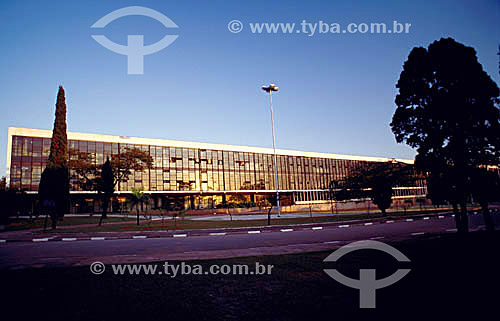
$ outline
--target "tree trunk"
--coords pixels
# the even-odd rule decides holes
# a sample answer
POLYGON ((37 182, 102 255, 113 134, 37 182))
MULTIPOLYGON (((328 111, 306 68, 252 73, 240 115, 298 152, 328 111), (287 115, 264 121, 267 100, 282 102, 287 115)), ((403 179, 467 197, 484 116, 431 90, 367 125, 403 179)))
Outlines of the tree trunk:
POLYGON ((44 223, 44 227, 43 231, 45 232, 47 227, 48 216, 48 212, 46 212, 44 223))
POLYGON ((267 224, 270 225, 271 225, 271 213, 273 206, 271 205, 270 209, 269 207, 268 216, 268 220, 267 224))
POLYGON ((461 202, 460 207, 461 211, 460 212, 461 219, 460 217, 461 223, 461 229, 458 231, 465 234, 469 232, 468 217, 466 201, 465 200, 461 202))
POLYGON ((493 220, 489 211, 488 204, 487 202, 482 202, 481 205, 483 213, 484 220, 486 228, 487 231, 491 232, 495 230, 495 226, 494 225, 493 220))
POLYGON ((102 223, 105 218, 107 218, 107 214, 109 203, 109 199, 110 198, 106 197, 103 199, 102 210, 102 214, 98 224, 100 227, 102 223))
POLYGON ((139 209, 138 205, 136 205, 137 219, 137 225, 140 225, 139 220, 139 209))
POLYGON ((51 217, 51 224, 52 226, 51 225, 52 230, 55 230, 57 225, 58 216, 54 213, 51 217))
POLYGON ((458 205, 455 201, 452 205, 453 207, 453 212, 455 219, 456 226, 457 232, 459 232, 460 234, 461 230, 462 222, 460 213, 458 209, 458 205))
POLYGON ((386 214, 386 209, 382 208, 381 210, 380 208, 383 217, 384 217, 388 214, 386 214))

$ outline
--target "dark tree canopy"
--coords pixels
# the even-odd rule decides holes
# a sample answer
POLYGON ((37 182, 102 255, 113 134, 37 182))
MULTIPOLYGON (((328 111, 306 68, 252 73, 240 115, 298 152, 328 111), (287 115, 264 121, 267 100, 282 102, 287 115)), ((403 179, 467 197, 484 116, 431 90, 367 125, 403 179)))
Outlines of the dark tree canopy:
POLYGON ((409 146, 416 148, 421 161, 440 159, 448 165, 460 166, 498 163, 498 147, 500 130, 498 103, 499 90, 497 86, 483 69, 477 59, 475 50, 448 38, 433 42, 428 48, 414 48, 408 58, 396 86, 399 90, 396 100, 397 108, 392 120, 391 127, 398 142, 406 142, 409 146))
POLYGON ((105 163, 104 163, 102 167, 98 185, 98 191, 104 194, 109 196, 113 194, 115 185, 114 184, 114 178, 113 169, 111 165, 111 163, 109 159, 107 159, 105 163))
POLYGON ((115 184, 114 183, 114 178, 113 169, 109 157, 101 167, 99 176, 97 179, 97 189, 101 197, 102 201, 102 215, 98 225, 102 224, 103 219, 107 217, 108 207, 110 202, 110 198, 113 196, 115 184))
POLYGON ((477 58, 475 50, 450 38, 433 42, 428 48, 417 47, 411 51, 396 86, 400 90, 395 100, 397 107, 390 125, 398 143, 404 142, 417 150, 415 162, 417 168, 429 174, 430 196, 439 201, 447 200, 455 205, 460 204, 464 217, 467 198, 475 168, 488 165, 498 165, 500 153, 500 133, 499 90, 496 84, 483 69, 477 58))

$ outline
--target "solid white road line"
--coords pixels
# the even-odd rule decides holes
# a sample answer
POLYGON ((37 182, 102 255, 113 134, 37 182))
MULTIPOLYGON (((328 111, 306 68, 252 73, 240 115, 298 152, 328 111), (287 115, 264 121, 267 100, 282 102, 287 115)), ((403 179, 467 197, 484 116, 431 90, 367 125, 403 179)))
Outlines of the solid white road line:
POLYGON ((321 230, 324 228, 322 227, 312 227, 312 230, 321 230))
POLYGON ((377 236, 379 237, 375 237, 369 238, 372 240, 382 239, 385 237, 381 236, 377 236))
POLYGON ((224 232, 220 232, 222 233, 211 233, 208 235, 213 236, 223 236, 227 234, 224 232))
POLYGON ((364 224, 366 226, 373 225, 373 222, 368 222, 364 224))
POLYGON ((147 237, 148 236, 138 235, 136 236, 131 237, 134 239, 146 239, 147 237))
POLYGON ((262 232, 260 230, 257 230, 253 231, 248 231, 248 234, 259 234, 262 232))
POLYGON ((174 234, 173 236, 174 238, 179 237, 187 237, 187 234, 174 234))
POLYGON ((33 242, 47 242, 48 240, 48 238, 39 238, 35 239, 32 239, 33 242))
POLYGON ((279 231, 284 232, 291 232, 294 230, 292 229, 282 229, 279 231))
POLYGON ((329 241, 325 242, 322 243, 326 244, 333 244, 341 242, 339 241, 329 241))
POLYGON ((340 225, 337 227, 342 228, 347 228, 351 226, 349 225, 340 225))
POLYGON ((74 238, 62 238, 62 241, 75 241, 78 239, 74 238))
POLYGON ((446 229, 446 232, 455 232, 458 230, 456 229, 446 229))
POLYGON ((105 240, 105 237, 92 237, 89 239, 94 240, 105 240))
POLYGON ((420 235, 424 235, 426 233, 424 232, 414 232, 416 233, 411 233, 412 236, 420 235))

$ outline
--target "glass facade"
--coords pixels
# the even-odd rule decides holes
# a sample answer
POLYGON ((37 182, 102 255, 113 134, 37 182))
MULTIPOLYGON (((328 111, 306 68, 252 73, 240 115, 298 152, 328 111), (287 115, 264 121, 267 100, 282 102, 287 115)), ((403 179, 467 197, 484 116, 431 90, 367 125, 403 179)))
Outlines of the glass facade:
MULTIPOLYGON (((271 191, 276 189, 275 184, 273 162, 274 154, 191 148, 128 144, 81 140, 69 140, 69 149, 90 154, 94 164, 103 164, 108 157, 118 154, 128 148, 137 148, 149 153, 153 160, 153 167, 144 171, 133 172, 126 182, 121 182, 116 189, 120 191, 130 191, 133 187, 155 192, 183 192, 194 191, 206 193, 245 191, 271 191)), ((340 180, 356 168, 368 163, 367 161, 298 156, 277 155, 279 190, 285 192, 293 192, 295 201, 326 200, 329 183, 333 180, 340 180)), ((50 138, 12 136, 10 179, 11 186, 31 191, 37 191, 41 174, 46 164, 50 148, 50 138)), ((396 188, 395 196, 404 196, 425 195, 425 182, 417 182, 417 186, 396 188)), ((73 191, 81 190, 75 181, 79 178, 72 172, 71 185, 73 191)))

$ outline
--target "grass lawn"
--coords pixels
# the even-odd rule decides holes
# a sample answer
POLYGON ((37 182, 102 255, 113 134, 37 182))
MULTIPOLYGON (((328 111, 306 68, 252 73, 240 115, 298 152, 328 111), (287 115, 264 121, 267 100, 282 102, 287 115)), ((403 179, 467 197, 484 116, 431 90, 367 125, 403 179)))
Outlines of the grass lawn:
MULTIPOLYGON (((359 311, 359 291, 338 283, 322 271, 327 268, 336 268, 348 277, 359 278, 359 268, 376 269, 377 279, 391 275, 397 268, 410 268, 411 272, 397 283, 376 292, 377 311, 362 311, 373 313, 383 311, 385 316, 394 315, 400 318, 409 314, 426 313, 428 319, 436 319, 442 315, 449 316, 458 311, 488 314, 491 318, 498 313, 499 263, 498 245, 500 241, 500 233, 490 236, 483 232, 474 232, 465 240, 458 239, 456 235, 447 235, 442 238, 412 240, 392 245, 411 259, 410 263, 399 263, 385 253, 368 250, 356 251, 345 256, 335 265, 322 262, 331 252, 322 252, 275 256, 268 256, 185 262, 193 266, 198 263, 206 271, 212 265, 247 264, 252 271, 256 263, 274 266, 271 275, 178 275, 174 279, 166 275, 113 275, 111 266, 106 266, 106 271, 100 275, 90 274, 89 267, 47 268, 1 271, 0 279, 4 293, 2 301, 5 310, 17 319, 52 320, 274 320, 338 320, 342 315, 357 321, 359 311)), ((154 263, 159 271, 163 269, 163 263, 154 263)), ((168 264, 181 264, 172 261, 168 264)))
MULTIPOLYGON (((6 231, 10 231, 30 229, 42 228, 44 227, 45 217, 39 217, 32 220, 23 218, 18 219, 14 218, 11 218, 11 222, 7 225, 6 225, 4 230, 0 231, 0 233, 6 231)), ((100 218, 100 214, 97 214, 91 217, 90 216, 74 217, 66 217, 58 222, 58 226, 67 226, 87 224, 98 224, 100 218)), ((120 222, 133 220, 133 218, 128 218, 108 217, 104 222, 120 222)), ((50 216, 47 220, 47 228, 50 229, 51 227, 51 221, 50 216)))
MULTIPOLYGON (((139 231, 150 230, 154 231, 163 230, 209 229, 267 226, 267 219, 244 220, 222 221, 190 220, 179 218, 175 221, 168 219, 161 221, 153 221, 143 222, 138 226, 135 224, 113 225, 108 225, 80 228, 77 227, 58 231, 54 231, 54 233, 85 232, 100 232, 139 231)), ((332 215, 326 215, 322 217, 306 217, 278 219, 271 219, 271 225, 286 225, 315 223, 336 222, 350 220, 379 218, 383 216, 377 212, 373 214, 345 215, 340 214, 332 215)), ((432 213, 439 211, 443 211, 443 209, 435 210, 431 210, 427 209, 420 212, 398 212, 390 213, 389 216, 394 217, 409 215, 432 213)), ((144 218, 141 215, 141 220, 144 218)))

